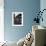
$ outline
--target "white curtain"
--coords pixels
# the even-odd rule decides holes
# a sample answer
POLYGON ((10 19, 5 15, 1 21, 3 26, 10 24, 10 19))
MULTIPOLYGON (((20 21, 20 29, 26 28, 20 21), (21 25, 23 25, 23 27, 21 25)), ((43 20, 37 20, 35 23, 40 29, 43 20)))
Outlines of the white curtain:
POLYGON ((3 42, 4 40, 4 0, 0 0, 0 42, 3 42))

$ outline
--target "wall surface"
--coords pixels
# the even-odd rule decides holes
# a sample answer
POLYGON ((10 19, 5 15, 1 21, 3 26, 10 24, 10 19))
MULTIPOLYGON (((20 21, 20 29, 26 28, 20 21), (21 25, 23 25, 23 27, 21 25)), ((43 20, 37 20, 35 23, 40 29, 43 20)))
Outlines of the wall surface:
MULTIPOLYGON (((44 22, 40 21, 40 25, 45 26, 46 28, 46 10, 44 10, 42 17, 43 17, 43 21, 44 22)), ((44 9, 46 9, 46 0, 40 0, 40 7, 41 11, 44 9)))
POLYGON ((35 13, 39 11, 40 7, 40 0, 4 0, 4 34, 5 38, 4 36, 5 40, 10 41, 15 41, 15 42, 19 40, 21 38, 25 36, 28 32, 32 30, 32 20, 35 19, 33 18, 37 16, 35 13), (12 13, 13 11, 18 12, 18 11, 21 12, 21 10, 24 14, 24 26, 16 27, 17 26, 12 26, 12 13))

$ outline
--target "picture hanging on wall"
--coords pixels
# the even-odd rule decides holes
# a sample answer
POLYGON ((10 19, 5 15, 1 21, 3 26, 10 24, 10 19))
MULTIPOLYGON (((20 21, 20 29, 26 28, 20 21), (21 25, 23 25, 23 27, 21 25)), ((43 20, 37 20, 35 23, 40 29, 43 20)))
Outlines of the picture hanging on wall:
POLYGON ((23 26, 23 12, 12 12, 12 26, 23 26))

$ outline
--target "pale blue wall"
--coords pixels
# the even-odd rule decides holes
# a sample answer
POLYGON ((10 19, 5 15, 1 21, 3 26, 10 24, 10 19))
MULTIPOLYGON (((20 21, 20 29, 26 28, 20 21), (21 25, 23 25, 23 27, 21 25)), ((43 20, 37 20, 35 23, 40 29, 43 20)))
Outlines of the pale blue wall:
POLYGON ((4 0, 4 7, 5 5, 4 10, 4 34, 5 38, 4 36, 5 40, 12 41, 17 41, 21 38, 25 36, 30 30, 31 32, 32 24, 32 20, 35 16, 36 18, 36 16, 35 12, 40 11, 37 9, 40 9, 40 0, 4 0), (16 11, 14 12, 19 11, 23 11, 24 14, 24 26, 22 27, 13 27, 12 24, 12 11, 16 11), (23 10, 23 9, 24 9, 25 10, 23 10))
MULTIPOLYGON (((43 12, 42 18, 43 16, 43 21, 44 22, 40 21, 40 25, 45 26, 46 28, 46 10, 43 12)), ((40 3, 40 10, 43 11, 41 10, 46 9, 46 4, 46 0, 41 0, 40 3)))

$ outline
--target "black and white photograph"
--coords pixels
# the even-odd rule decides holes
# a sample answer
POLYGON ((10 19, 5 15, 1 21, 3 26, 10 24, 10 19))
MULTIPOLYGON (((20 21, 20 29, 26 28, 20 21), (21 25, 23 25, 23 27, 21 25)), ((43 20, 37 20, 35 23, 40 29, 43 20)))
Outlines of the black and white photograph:
POLYGON ((12 26, 23 26, 23 12, 12 12, 12 26))

